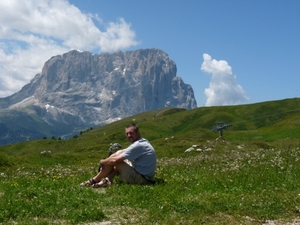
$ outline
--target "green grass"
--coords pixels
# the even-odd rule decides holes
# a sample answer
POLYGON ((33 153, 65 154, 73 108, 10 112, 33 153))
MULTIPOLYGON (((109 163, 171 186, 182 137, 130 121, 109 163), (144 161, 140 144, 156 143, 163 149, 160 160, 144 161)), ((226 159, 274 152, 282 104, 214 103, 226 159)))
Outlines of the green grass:
POLYGON ((0 224, 86 224, 109 220, 115 224, 261 224, 267 220, 291 222, 300 216, 300 129, 300 116, 297 110, 298 99, 241 106, 199 108, 194 110, 187 110, 166 109, 142 113, 85 133, 69 140, 38 140, 0 147, 0 224), (116 179, 114 185, 105 189, 79 188, 79 183, 88 179, 96 173, 99 160, 107 156, 110 142, 119 142, 124 148, 128 145, 123 128, 130 122, 135 122, 140 126, 143 137, 150 139, 158 154, 158 165, 155 185, 144 186, 123 184, 116 179), (232 127, 224 132, 225 141, 217 140, 218 134, 209 130, 215 122, 221 120, 226 123, 233 123, 232 127), (198 151, 183 152, 188 148, 196 143, 198 151), (276 107, 280 109, 279 113, 273 112, 276 107))

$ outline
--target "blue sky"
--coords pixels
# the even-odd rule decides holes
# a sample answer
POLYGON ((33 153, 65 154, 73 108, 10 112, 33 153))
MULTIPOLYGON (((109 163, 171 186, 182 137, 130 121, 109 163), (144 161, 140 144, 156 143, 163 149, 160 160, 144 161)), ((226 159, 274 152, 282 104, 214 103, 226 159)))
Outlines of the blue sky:
POLYGON ((18 91, 34 77, 37 73, 41 72, 44 62, 54 55, 62 54, 72 49, 86 50, 99 54, 106 51, 112 52, 118 49, 123 51, 150 48, 158 48, 166 52, 177 65, 177 75, 193 87, 198 106, 247 104, 289 98, 300 97, 300 0, 228 0, 224 1, 218 0, 181 0, 176 1, 164 0, 125 1, 117 0, 106 1, 98 0, 42 0, 12 0, 0 2, 0 97, 8 96, 18 91))

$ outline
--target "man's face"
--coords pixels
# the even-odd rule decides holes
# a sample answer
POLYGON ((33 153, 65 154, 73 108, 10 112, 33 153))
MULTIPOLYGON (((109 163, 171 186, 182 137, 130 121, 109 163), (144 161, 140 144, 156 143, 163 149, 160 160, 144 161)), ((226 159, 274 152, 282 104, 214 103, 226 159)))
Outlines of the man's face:
POLYGON ((134 142, 140 138, 140 134, 139 131, 135 131, 134 127, 128 127, 130 128, 125 128, 126 136, 129 142, 133 143, 134 142))

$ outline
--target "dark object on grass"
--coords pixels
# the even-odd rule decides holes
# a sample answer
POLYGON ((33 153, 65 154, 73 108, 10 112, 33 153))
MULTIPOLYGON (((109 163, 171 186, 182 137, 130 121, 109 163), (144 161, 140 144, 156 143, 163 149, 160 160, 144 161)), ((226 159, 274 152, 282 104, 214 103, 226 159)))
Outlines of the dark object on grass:
POLYGON ((109 156, 114 153, 118 150, 122 148, 120 144, 118 143, 116 143, 112 144, 111 142, 109 149, 109 156))

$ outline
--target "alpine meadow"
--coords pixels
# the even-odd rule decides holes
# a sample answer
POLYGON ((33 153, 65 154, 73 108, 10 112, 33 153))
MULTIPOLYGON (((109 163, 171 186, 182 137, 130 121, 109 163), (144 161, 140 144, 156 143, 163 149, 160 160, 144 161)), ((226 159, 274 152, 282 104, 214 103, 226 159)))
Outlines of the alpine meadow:
POLYGON ((87 225, 104 224, 231 224, 300 224, 300 98, 294 98, 246 105, 203 107, 187 110, 180 108, 167 108, 141 113, 97 128, 90 127, 71 138, 64 140, 59 137, 35 140, 8 145, 0 146, 0 224, 10 225, 15 224, 21 225, 32 224, 46 225, 55 224, 83 224, 87 225), (140 128, 142 136, 150 141, 157 153, 158 161, 155 184, 142 186, 123 184, 117 179, 109 188, 84 188, 79 186, 80 182, 91 178, 98 169, 99 160, 108 156, 109 143, 118 143, 125 149, 129 144, 123 130, 128 123, 136 123, 140 128), (231 125, 221 131, 211 130, 219 123, 231 125))

